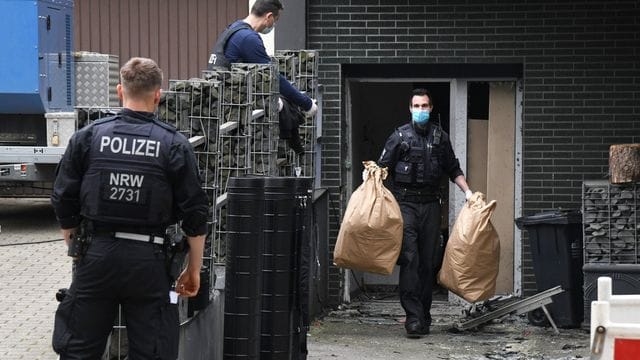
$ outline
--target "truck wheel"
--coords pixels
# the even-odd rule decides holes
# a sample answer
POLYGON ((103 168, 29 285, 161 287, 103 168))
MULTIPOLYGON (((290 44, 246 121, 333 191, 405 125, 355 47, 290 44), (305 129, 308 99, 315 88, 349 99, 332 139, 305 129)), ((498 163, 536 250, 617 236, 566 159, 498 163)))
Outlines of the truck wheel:
POLYGON ((537 308, 527 313, 527 318, 530 324, 535 325, 533 326, 546 327, 550 325, 550 324, 542 308, 537 308))

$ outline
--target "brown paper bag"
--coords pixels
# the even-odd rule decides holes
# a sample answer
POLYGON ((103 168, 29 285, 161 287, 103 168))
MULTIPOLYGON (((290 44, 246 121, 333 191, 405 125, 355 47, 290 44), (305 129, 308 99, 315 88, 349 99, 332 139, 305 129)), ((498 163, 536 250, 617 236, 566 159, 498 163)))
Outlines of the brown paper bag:
POLYGON ((498 273, 500 250, 500 244, 498 235, 490 220, 492 214, 497 204, 495 200, 486 204, 484 194, 476 192, 465 204, 458 216, 452 229, 445 251, 442 267, 438 274, 438 282, 443 286, 467 301, 472 303, 488 299, 495 294, 496 280, 498 273))
POLYGON ((395 265, 401 249, 403 230, 403 223, 399 206, 391 192, 385 188, 382 181, 387 177, 387 169, 379 168, 374 161, 364 161, 365 168, 363 175, 364 182, 354 191, 348 203, 340 228, 334 252, 334 264, 340 267, 387 275, 391 273, 395 265))

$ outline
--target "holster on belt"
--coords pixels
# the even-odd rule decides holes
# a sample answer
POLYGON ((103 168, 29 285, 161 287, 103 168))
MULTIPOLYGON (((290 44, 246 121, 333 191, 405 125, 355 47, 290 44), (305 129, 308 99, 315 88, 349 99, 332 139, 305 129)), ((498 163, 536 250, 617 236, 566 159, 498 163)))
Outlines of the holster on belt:
POLYGON ((75 260, 79 259, 86 254, 90 240, 86 227, 86 222, 82 221, 77 230, 70 239, 68 247, 68 251, 67 255, 71 257, 75 260))
POLYGON ((175 231, 169 231, 165 237, 164 247, 166 268, 171 281, 175 281, 181 273, 186 255, 189 249, 187 238, 180 230, 175 231))

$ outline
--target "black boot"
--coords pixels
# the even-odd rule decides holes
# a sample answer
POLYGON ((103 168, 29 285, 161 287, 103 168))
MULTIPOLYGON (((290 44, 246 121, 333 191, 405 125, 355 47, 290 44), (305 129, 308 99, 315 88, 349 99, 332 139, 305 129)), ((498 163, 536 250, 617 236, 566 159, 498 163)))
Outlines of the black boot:
POLYGON ((428 326, 424 326, 418 321, 414 321, 405 325, 406 333, 408 338, 419 338, 425 335, 429 334, 429 328, 428 326))

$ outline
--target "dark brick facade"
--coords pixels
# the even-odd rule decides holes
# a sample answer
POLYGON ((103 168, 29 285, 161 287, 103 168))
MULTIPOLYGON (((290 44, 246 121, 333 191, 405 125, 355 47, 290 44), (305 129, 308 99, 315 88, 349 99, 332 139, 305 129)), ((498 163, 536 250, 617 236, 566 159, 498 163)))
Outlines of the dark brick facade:
MULTIPOLYGON (((344 140, 344 87, 341 76, 342 64, 521 64, 524 88, 523 121, 523 213, 527 215, 543 210, 562 208, 576 209, 581 207, 581 188, 583 179, 602 179, 608 171, 608 150, 611 143, 640 143, 640 3, 636 0, 605 1, 597 0, 549 0, 545 1, 509 0, 307 0, 307 48, 321 50, 320 79, 324 86, 323 123, 322 184, 332 189, 331 244, 335 243, 338 229, 338 211, 345 201, 340 196, 344 175, 341 145, 344 140)), ((525 290, 530 290, 533 283, 529 256, 525 248, 523 279, 525 290)), ((338 302, 340 279, 338 270, 333 268, 329 286, 334 302, 338 302)))

